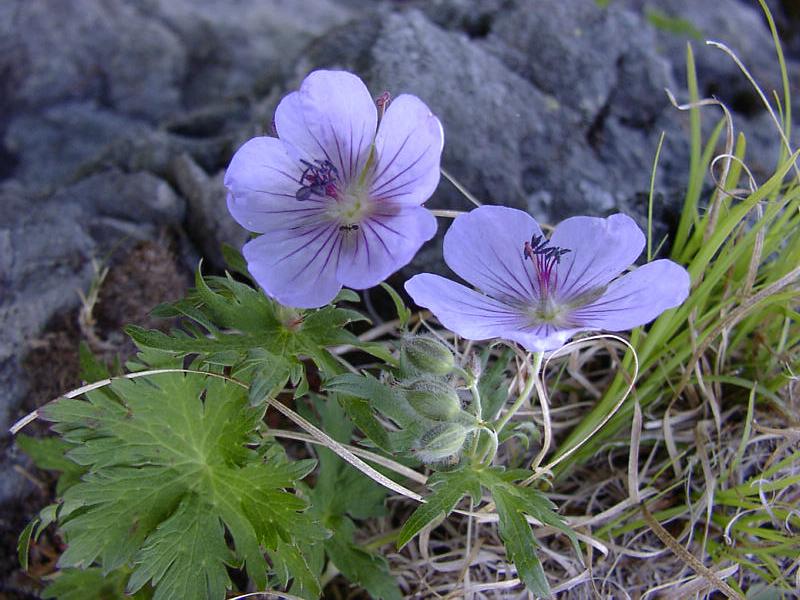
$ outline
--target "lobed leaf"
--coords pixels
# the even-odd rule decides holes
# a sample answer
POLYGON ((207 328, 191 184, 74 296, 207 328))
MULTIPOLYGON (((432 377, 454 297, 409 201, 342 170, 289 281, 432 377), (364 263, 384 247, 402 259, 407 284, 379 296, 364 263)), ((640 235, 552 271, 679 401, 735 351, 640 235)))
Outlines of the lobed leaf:
POLYGON ((474 499, 480 499, 480 481, 477 473, 468 467, 454 471, 446 472, 438 472, 429 479, 429 484, 433 489, 433 493, 426 498, 426 502, 420 505, 404 524, 400 531, 397 542, 398 549, 403 547, 420 531, 427 526, 445 519, 455 508, 459 501, 468 494, 474 499))

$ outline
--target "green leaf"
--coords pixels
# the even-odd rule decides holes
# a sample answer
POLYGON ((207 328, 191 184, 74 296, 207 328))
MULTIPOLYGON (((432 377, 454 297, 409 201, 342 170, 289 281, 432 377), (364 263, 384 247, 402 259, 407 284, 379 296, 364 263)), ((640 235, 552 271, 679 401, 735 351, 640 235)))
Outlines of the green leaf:
POLYGON ((66 458, 65 454, 75 446, 55 437, 38 438, 19 433, 15 440, 17 444, 33 461, 39 469, 57 471, 61 473, 57 485, 56 491, 57 495, 63 494, 65 490, 78 481, 85 470, 74 462, 66 458))
POLYGON ((368 551, 353 542, 355 527, 349 519, 343 519, 335 529, 335 534, 328 540, 324 542, 325 549, 334 565, 349 580, 363 587, 372 598, 387 600, 400 600, 402 596, 395 579, 389 571, 386 559, 378 555, 368 551))
POLYGON ((542 597, 550 597, 550 589, 541 563, 536 554, 538 544, 524 515, 524 507, 519 498, 504 486, 495 486, 492 490, 492 494, 499 516, 499 532, 506 548, 509 560, 514 563, 519 577, 533 594, 542 597))
MULTIPOLYGON (((351 581, 362 586, 373 598, 383 598, 387 600, 399 600, 401 595, 394 579, 389 572, 387 563, 385 559, 360 547, 355 541, 356 526, 350 518, 361 519, 382 516, 385 512, 386 490, 342 460, 330 450, 320 447, 318 451, 320 470, 315 487, 310 492, 314 512, 333 533, 332 537, 324 541, 324 550, 341 573, 351 581)), ((352 425, 342 407, 336 402, 328 399, 318 398, 315 404, 321 418, 321 427, 336 440, 343 443, 351 443, 352 425)))
POLYGON ((249 392, 249 401, 251 406, 261 406, 269 399, 273 398, 284 389, 290 379, 298 383, 304 376, 304 370, 302 364, 295 358, 274 354, 262 348, 255 348, 248 353, 247 358, 243 364, 232 373, 235 378, 251 381, 249 392))
POLYGON ((89 382, 105 379, 111 376, 109 371, 105 364, 104 364, 95 357, 88 345, 85 341, 81 341, 79 345, 79 356, 80 374, 82 379, 89 382))
POLYGON ((366 400, 349 396, 337 394, 330 394, 329 397, 331 402, 338 400, 352 421, 367 437, 371 441, 379 448, 387 452, 392 452, 393 445, 386 429, 378 420, 375 416, 366 400))
POLYGON ((477 473, 468 467, 459 470, 448 472, 439 472, 430 477, 428 485, 433 488, 433 493, 426 498, 426 502, 420 505, 404 524, 400 531, 397 542, 398 549, 404 547, 417 533, 430 524, 441 521, 453 511, 460 500, 468 493, 475 500, 480 499, 480 482, 477 473))
POLYGON ((143 600, 152 597, 148 590, 142 590, 132 595, 125 594, 125 583, 128 577, 128 572, 124 570, 115 571, 104 575, 101 569, 97 568, 85 569, 87 570, 69 569, 60 571, 55 579, 47 587, 42 594, 42 599, 75 600, 143 600))
POLYGON ((688 37, 697 40, 703 40, 704 36, 702 32, 693 24, 689 21, 683 18, 671 16, 653 7, 647 7, 645 13, 647 20, 651 25, 657 29, 676 35, 688 37))
MULTIPOLYGON (((385 515, 384 501, 386 497, 386 489, 341 459, 327 448, 319 447, 317 451, 319 462, 319 475, 315 486, 311 493, 313 509, 323 520, 330 518, 335 519, 347 515, 357 519, 363 519, 385 515)), ((321 428, 339 442, 349 444, 352 436, 352 425, 348 420, 344 411, 338 403, 325 399, 318 399, 315 405, 321 415, 321 428)))
POLYGON ((27 571, 29 562, 29 555, 30 545, 34 530, 39 525, 39 520, 38 517, 31 520, 22 531, 18 539, 17 548, 17 554, 20 565, 24 571, 27 571))
POLYGON ((200 364, 221 364, 242 370, 252 362, 252 351, 261 351, 270 357, 262 370, 242 371, 253 377, 261 373, 256 392, 261 392, 263 386, 279 385, 288 367, 298 386, 306 386, 302 378, 294 378, 294 371, 303 358, 310 357, 326 377, 341 373, 341 366, 326 349, 331 346, 352 345, 391 363, 394 359, 383 345, 372 342, 362 342, 345 327, 349 324, 367 319, 355 310, 332 306, 303 311, 288 309, 277 304, 257 289, 228 277, 203 277, 198 270, 195 281, 196 285, 184 299, 158 308, 153 314, 180 319, 180 328, 168 333, 129 325, 125 330, 142 350, 156 350, 180 357, 196 354, 200 364))
POLYGON ((401 296, 388 284, 384 282, 381 286, 390 296, 395 306, 401 329, 405 329, 406 326, 411 318, 412 312, 405 304, 401 296))
POLYGON ((252 280, 252 278, 247 268, 246 261, 240 251, 227 243, 223 243, 221 247, 222 256, 229 270, 244 276, 252 280))
POLYGON ((382 383, 370 375, 359 375, 352 373, 347 373, 335 377, 327 382, 323 388, 327 391, 352 396, 370 401, 372 408, 390 418, 399 425, 404 426, 412 424, 417 421, 418 417, 407 401, 404 395, 391 387, 382 383))
POLYGON ((290 592, 300 597, 312 600, 319 598, 321 591, 319 580, 310 568, 306 559, 300 549, 280 541, 275 552, 270 553, 279 580, 284 587, 291 580, 290 592))
POLYGON ((231 584, 225 566, 232 563, 232 555, 225 542, 223 526, 214 510, 194 495, 187 495, 181 502, 175 513, 157 527, 135 558, 135 567, 127 586, 127 591, 132 593, 138 591, 149 581, 157 588, 153 600, 168 600, 174 598, 222 598, 231 584))
POLYGON ((359 295, 356 291, 346 288, 342 288, 332 302, 335 304, 341 301, 345 301, 353 303, 358 303, 362 300, 359 295))
POLYGON ((550 597, 549 585, 540 561, 535 553, 539 545, 535 538, 530 524, 526 518, 526 514, 545 525, 552 526, 565 534, 571 541, 576 552, 580 557, 580 551, 577 538, 572 530, 567 526, 563 517, 556 512, 557 507, 539 491, 531 488, 513 484, 515 480, 526 478, 529 474, 528 470, 518 469, 505 471, 496 468, 481 470, 480 475, 481 482, 490 489, 499 517, 499 532, 506 548, 509 560, 515 564, 519 577, 536 596, 550 597))
POLYGON ((288 490, 313 467, 313 461, 288 462, 277 446, 250 447, 257 438, 261 411, 248 407, 246 389, 220 379, 194 374, 167 373, 134 380, 116 379, 110 387, 111 393, 89 392, 84 400, 61 399, 43 409, 43 417, 54 422, 53 428, 74 445, 66 457, 90 471, 65 492, 59 516, 60 526, 68 544, 58 564, 63 567, 88 567, 97 561, 106 572, 135 562, 133 590, 152 579, 158 597, 166 597, 193 578, 193 598, 218 598, 229 585, 225 564, 243 565, 258 587, 267 586, 265 550, 275 550, 280 543, 304 544, 321 538, 324 532, 305 512, 306 502, 288 490), (232 553, 224 543, 226 528, 232 541, 232 553), (168 547, 172 561, 163 551, 168 547))

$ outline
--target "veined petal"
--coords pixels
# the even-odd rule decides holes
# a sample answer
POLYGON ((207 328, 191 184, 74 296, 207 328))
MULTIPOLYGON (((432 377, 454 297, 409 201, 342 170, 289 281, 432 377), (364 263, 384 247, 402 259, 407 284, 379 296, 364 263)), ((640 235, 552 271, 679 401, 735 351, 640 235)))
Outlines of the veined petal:
POLYGON ((344 285, 357 289, 365 289, 378 284, 391 274, 410 262, 423 243, 435 236, 437 227, 435 217, 426 209, 417 206, 407 207, 388 204, 378 205, 377 211, 360 223, 357 230, 344 231, 341 256, 338 265, 338 279, 344 285))
POLYGON ((663 259, 654 261, 636 269, 610 284, 604 294, 592 303, 574 311, 571 315, 571 319, 583 326, 593 329, 604 329, 612 331, 626 330, 650 322, 666 310, 680 305, 688 296, 690 285, 690 277, 686 269, 669 260, 663 259))
POLYGON ((524 243, 530 241, 532 235, 542 235, 539 225, 528 213, 516 209, 498 206, 482 206, 456 218, 444 237, 444 258, 449 267, 461 277, 496 299, 528 302, 540 296, 533 266, 524 256, 524 243))
POLYGON ((443 129, 439 120, 421 100, 413 95, 403 94, 392 101, 381 121, 375 140, 375 164, 370 196, 378 200, 387 200, 408 205, 420 205, 434 193, 440 178, 440 162, 444 139, 443 129))
POLYGON ((550 246, 572 250, 562 256, 557 268, 558 280, 557 297, 565 301, 606 285, 633 263, 642 251, 645 243, 645 236, 634 220, 623 214, 617 214, 604 218, 580 216, 568 218, 557 225, 550 239, 550 246))
POLYGON ((246 229, 256 232, 263 232, 292 223, 297 216, 318 212, 324 204, 314 198, 302 203, 297 201, 295 194, 299 186, 300 170, 298 164, 290 158, 285 144, 276 138, 266 137, 256 137, 245 143, 234 155, 226 172, 224 182, 229 191, 228 206, 231 215, 246 229))
POLYGON ((267 233, 245 244, 243 251, 250 272, 266 293, 282 304, 300 308, 312 308, 322 306, 332 301, 342 286, 336 278, 337 264, 341 241, 338 223, 313 223, 288 231, 267 233))
POLYGON ((450 330, 468 339, 481 340, 496 338, 509 338, 510 334, 524 326, 525 318, 519 311, 500 301, 482 294, 438 275, 425 273, 416 275, 406 282, 405 288, 417 305, 430 309, 441 323, 450 330))
POLYGON ((482 340, 497 338, 515 341, 530 351, 545 351, 557 349, 576 333, 586 330, 586 327, 576 327, 565 329, 546 324, 531 322, 530 317, 521 313, 520 309, 479 293, 459 284, 434 274, 421 274, 413 277, 405 284, 405 288, 417 304, 430 309, 437 318, 445 327, 467 339, 482 340))
POLYGON ((579 332, 588 330, 590 328, 582 327, 562 329, 546 324, 542 324, 523 329, 508 332, 503 338, 517 342, 530 352, 539 352, 555 350, 561 347, 573 336, 579 332))
POLYGON ((280 138, 300 150, 305 160, 329 160, 336 168, 342 181, 350 181, 358 177, 365 165, 375 136, 377 124, 377 108, 366 87, 360 79, 353 74, 342 71, 317 70, 308 75, 298 91, 287 95, 278 106, 275 116, 276 129, 280 138))

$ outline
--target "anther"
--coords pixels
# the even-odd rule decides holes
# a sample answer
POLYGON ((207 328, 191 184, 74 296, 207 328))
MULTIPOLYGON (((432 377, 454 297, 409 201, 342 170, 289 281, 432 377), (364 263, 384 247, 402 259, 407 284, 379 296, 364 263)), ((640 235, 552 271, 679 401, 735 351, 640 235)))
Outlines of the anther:
POLYGON ((533 234, 530 242, 526 241, 523 248, 524 258, 533 260, 534 256, 542 257, 546 263, 552 261, 559 263, 562 256, 572 251, 571 249, 549 246, 550 241, 542 236, 533 234))
POLYGON ((336 182, 338 178, 338 171, 334 165, 328 160, 321 161, 317 160, 312 163, 301 158, 301 162, 305 167, 298 181, 301 186, 295 194, 297 200, 302 201, 308 200, 312 195, 336 197, 337 193, 336 182))

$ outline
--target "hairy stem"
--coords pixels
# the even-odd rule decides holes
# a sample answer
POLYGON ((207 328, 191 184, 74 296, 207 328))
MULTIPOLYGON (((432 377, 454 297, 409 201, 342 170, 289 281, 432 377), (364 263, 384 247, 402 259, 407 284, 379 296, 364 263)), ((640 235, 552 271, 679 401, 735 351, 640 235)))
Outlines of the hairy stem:
POLYGON ((528 378, 522 391, 506 413, 495 422, 495 430, 499 436, 505 426, 522 406, 529 398, 534 387, 539 374, 543 358, 543 352, 537 352, 533 354, 533 363, 526 357, 525 367, 528 372, 528 378))

